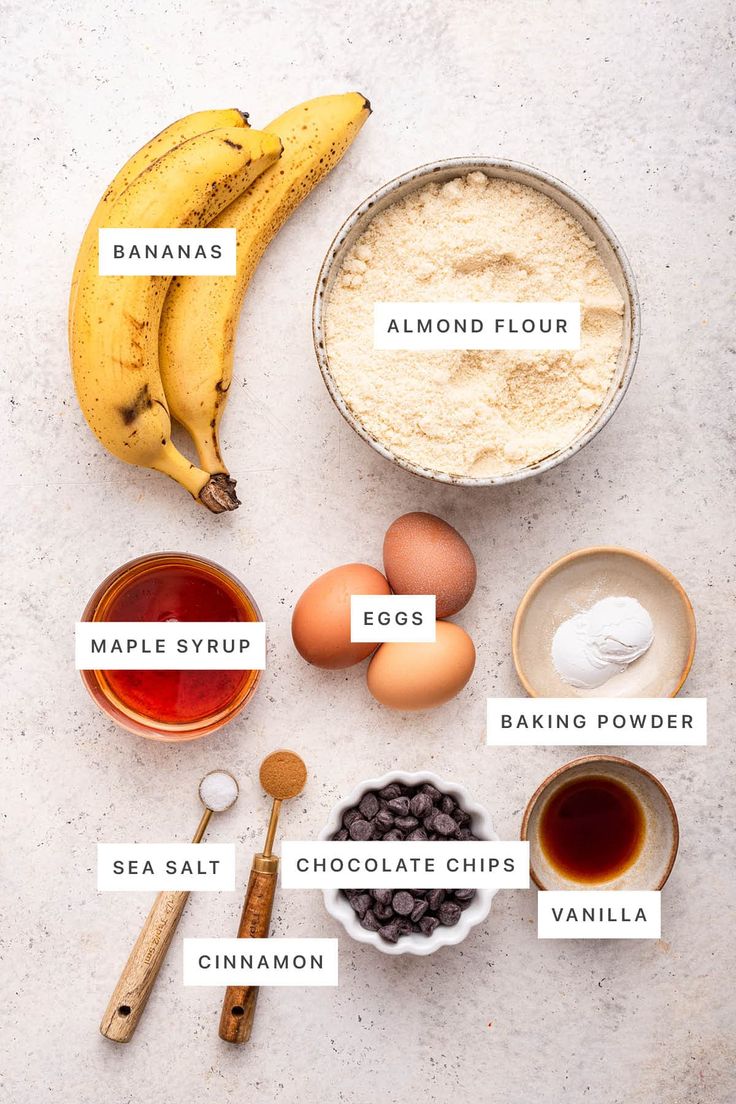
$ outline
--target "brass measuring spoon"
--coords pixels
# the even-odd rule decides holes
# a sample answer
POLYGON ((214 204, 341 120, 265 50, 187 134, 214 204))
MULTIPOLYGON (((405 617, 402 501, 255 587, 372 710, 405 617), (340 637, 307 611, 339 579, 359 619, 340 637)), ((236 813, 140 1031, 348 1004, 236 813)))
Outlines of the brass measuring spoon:
MULTIPOLYGON (((276 886, 279 860, 272 852, 282 801, 295 797, 303 790, 307 776, 306 765, 296 753, 283 749, 272 753, 263 760, 259 774, 262 787, 273 799, 272 807, 263 852, 254 856, 238 932, 238 938, 264 938, 268 936, 276 886)), ((259 988, 255 986, 231 986, 226 989, 219 1027, 219 1038, 232 1043, 243 1043, 250 1038, 259 988)))
MULTIPOLYGON (((130 1040, 141 1017, 189 896, 189 891, 163 891, 158 894, 123 970, 103 1016, 100 1026, 101 1035, 115 1042, 124 1043, 130 1040)), ((233 806, 238 797, 239 789, 236 779, 227 771, 211 771, 199 783, 199 797, 205 809, 192 840, 195 844, 201 842, 213 813, 222 812, 233 806)))

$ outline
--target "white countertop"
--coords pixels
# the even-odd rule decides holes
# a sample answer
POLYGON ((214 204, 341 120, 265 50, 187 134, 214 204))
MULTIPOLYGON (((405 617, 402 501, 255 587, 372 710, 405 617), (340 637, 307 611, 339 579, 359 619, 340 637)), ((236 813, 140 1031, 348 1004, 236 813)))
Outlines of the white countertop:
MULTIPOLYGON (((728 693, 733 681, 733 398, 731 282, 733 216, 728 144, 732 132, 725 4, 561 2, 331 3, 163 3, 28 5, 6 4, 4 247, 9 272, 2 286, 5 433, 4 570, 4 825, 2 958, 5 1033, 0 1099, 78 1104, 202 1101, 486 1101, 490 1104, 722 1104, 736 1095, 728 1037, 732 1022, 734 763, 728 693), (527 585, 543 567, 575 546, 616 543, 648 552, 679 576, 695 605, 700 643, 686 694, 710 696, 709 748, 632 749, 631 757, 659 775, 677 803, 682 833, 681 853, 664 894, 662 941, 541 942, 535 937, 535 891, 500 892, 487 921, 462 944, 427 959, 390 958, 342 939, 340 987, 262 991, 252 1041, 238 1050, 216 1037, 222 991, 181 986, 181 937, 235 934, 243 893, 193 897, 133 1043, 120 1049, 97 1034, 98 1020, 150 903, 147 895, 95 892, 95 842, 185 840, 197 826, 197 780, 216 765, 234 770, 244 790, 236 811, 211 826, 211 842, 241 838, 241 876, 266 827, 267 804, 253 780, 263 754, 284 743, 302 752, 311 770, 307 791, 283 811, 283 833, 294 838, 316 835, 337 797, 390 767, 426 768, 466 784, 505 838, 517 835, 524 803, 547 772, 578 754, 575 749, 493 749, 484 747, 484 697, 519 693, 509 654, 511 617, 527 585), (544 476, 498 490, 462 490, 431 484, 390 467, 350 431, 326 396, 310 342, 310 304, 318 267, 332 235, 352 208, 380 183, 422 162, 465 153, 497 155, 542 167, 586 195, 619 234, 637 275, 643 310, 642 350, 630 392, 612 422, 581 454, 544 476), (370 96, 375 112, 344 162, 292 219, 265 256, 246 301, 223 440, 244 506, 234 515, 212 518, 163 477, 126 467, 103 452, 87 429, 74 397, 65 349, 67 286, 79 239, 100 191, 131 152, 168 122, 199 107, 241 106, 257 127, 300 99, 355 88, 370 96), (132 556, 167 548, 204 554, 231 569, 254 592, 270 628, 269 666, 254 702, 234 725, 202 741, 179 747, 148 742, 118 730, 96 710, 72 666, 72 625, 101 577, 132 556), (480 585, 460 619, 479 648, 475 678, 457 700, 431 715, 396 717, 369 698, 360 669, 330 674, 307 667, 290 646, 290 609, 301 588, 324 569, 358 558, 379 565, 382 534, 392 518, 412 508, 436 512, 462 531, 477 555, 480 585)), ((282 935, 339 935, 317 892, 282 891, 272 929, 282 935)))

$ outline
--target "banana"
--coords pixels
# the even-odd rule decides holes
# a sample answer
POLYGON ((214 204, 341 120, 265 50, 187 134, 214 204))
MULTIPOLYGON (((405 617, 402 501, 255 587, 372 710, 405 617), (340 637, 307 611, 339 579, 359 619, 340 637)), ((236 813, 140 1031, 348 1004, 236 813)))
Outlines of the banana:
MULTIPOLYGON (((108 450, 128 463, 155 469, 172 477, 214 512, 237 508, 238 502, 231 487, 192 465, 170 441, 170 417, 160 377, 158 359, 158 339, 160 315, 170 276, 99 276, 96 242, 83 256, 71 321, 72 368, 79 401, 91 429, 108 450)), ((197 135, 173 148, 134 179, 102 217, 101 227, 192 227, 207 224, 263 171, 277 161, 283 148, 278 137, 249 129, 223 128, 197 135)))
POLYGON ((88 225, 78 253, 72 278, 69 306, 69 319, 73 316, 75 296, 80 271, 88 250, 97 244, 97 232, 107 211, 133 180, 156 160, 179 144, 199 134, 219 128, 248 126, 248 114, 235 109, 215 109, 193 113, 168 126, 136 152, 121 169, 102 195, 88 225))
POLYGON ((161 375, 171 414, 192 436, 202 468, 226 480, 229 474, 221 456, 218 429, 232 376, 234 336, 246 289, 266 246, 295 208, 342 157, 370 113, 370 103, 359 92, 318 98, 299 105, 273 121, 266 129, 281 138, 285 151, 279 163, 271 168, 212 222, 213 227, 236 227, 238 268, 236 277, 212 277, 205 280, 189 277, 174 277, 162 313, 159 350, 161 375))

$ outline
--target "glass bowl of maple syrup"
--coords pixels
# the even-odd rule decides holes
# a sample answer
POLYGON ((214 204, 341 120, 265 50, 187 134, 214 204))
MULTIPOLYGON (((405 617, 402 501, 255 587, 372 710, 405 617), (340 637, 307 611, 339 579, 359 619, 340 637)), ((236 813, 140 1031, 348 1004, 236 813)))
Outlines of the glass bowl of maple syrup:
MULTIPOLYGON (((229 723, 246 705, 258 686, 261 670, 82 670, 80 674, 89 693, 101 709, 120 726, 146 738, 174 742, 197 739, 229 723)), ((232 574, 213 562, 187 554, 166 552, 148 555, 126 563, 104 579, 90 599, 82 616, 82 621, 213 622, 261 621, 261 614, 251 594, 232 574)))

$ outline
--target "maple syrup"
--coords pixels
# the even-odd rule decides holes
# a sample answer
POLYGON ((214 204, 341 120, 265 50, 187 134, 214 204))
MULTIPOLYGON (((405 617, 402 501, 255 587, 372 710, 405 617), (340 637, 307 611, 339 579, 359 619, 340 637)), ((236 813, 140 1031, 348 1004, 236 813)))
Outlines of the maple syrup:
POLYGON ((561 785, 544 806, 540 817, 539 832, 540 845, 549 863, 564 877, 579 883, 599 883, 611 881, 626 871, 639 858, 645 834, 645 816, 639 800, 627 786, 613 778, 601 776, 585 776, 561 785))
MULTIPOLYGON (((260 674, 257 670, 102 670, 81 672, 91 694, 115 720, 134 731, 164 739, 193 738, 221 726, 239 711, 250 697, 260 674)), ((196 622, 259 621, 261 616, 251 596, 233 576, 208 560, 182 554, 166 553, 144 557, 123 566, 103 583, 86 608, 84 619, 97 621, 196 622)))

